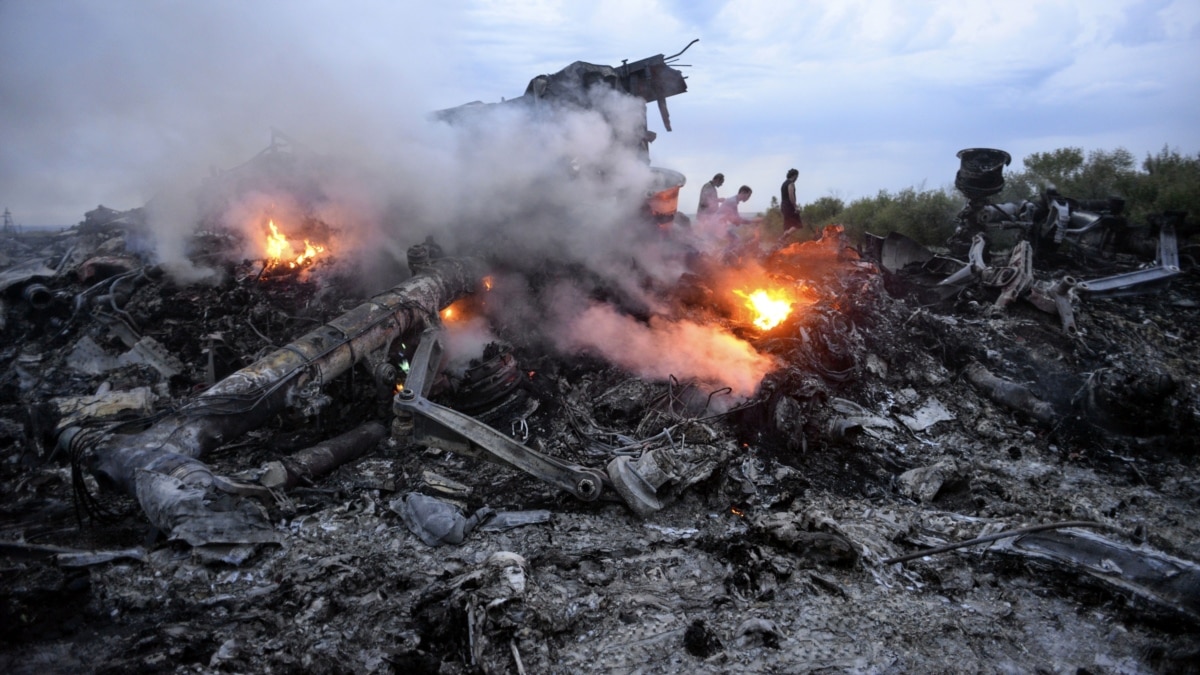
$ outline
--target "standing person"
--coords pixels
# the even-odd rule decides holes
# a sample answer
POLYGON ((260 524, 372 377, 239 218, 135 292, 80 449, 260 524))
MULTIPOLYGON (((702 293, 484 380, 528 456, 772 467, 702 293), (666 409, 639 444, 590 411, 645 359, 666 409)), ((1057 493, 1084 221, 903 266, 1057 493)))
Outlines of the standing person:
POLYGON ((786 173, 786 179, 781 186, 780 206, 784 223, 784 230, 780 237, 782 239, 794 231, 801 228, 803 224, 796 198, 795 185, 799 173, 797 169, 793 168, 786 173))
POLYGON ((714 216, 721 202, 718 196, 717 189, 723 185, 725 176, 721 173, 716 173, 710 181, 704 184, 701 189, 697 213, 697 220, 707 219, 714 216))

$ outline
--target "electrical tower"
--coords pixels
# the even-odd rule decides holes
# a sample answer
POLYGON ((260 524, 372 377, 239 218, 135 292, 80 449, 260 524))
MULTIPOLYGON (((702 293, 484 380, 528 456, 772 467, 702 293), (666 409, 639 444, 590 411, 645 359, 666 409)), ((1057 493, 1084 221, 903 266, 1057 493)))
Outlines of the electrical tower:
POLYGON ((14 224, 10 210, 6 207, 3 214, 3 223, 1 228, 0 226, 0 236, 9 237, 17 235, 17 229, 14 224))

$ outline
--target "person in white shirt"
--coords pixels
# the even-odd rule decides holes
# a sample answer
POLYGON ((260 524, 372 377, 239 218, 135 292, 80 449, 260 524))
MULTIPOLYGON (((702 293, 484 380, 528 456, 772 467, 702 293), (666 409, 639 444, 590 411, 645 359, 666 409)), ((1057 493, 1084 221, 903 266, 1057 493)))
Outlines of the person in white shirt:
POLYGON ((737 240, 736 228, 743 225, 756 224, 760 220, 743 218, 738 211, 739 204, 748 200, 752 194, 752 189, 748 186, 743 185, 739 189, 737 194, 733 197, 727 198, 722 201, 716 212, 715 217, 718 222, 727 227, 726 237, 733 243, 737 240))

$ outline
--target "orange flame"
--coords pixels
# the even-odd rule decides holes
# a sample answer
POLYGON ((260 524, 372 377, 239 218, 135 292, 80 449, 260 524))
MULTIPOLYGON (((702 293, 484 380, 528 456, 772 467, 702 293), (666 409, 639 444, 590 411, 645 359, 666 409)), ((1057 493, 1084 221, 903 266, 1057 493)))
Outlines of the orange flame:
POLYGON ((279 261, 285 256, 285 250, 289 255, 292 250, 290 243, 287 239, 278 229, 271 219, 268 224, 271 231, 267 239, 267 256, 270 261, 279 261))
POLYGON ((268 269, 273 269, 282 265, 286 264, 289 269, 295 269, 310 263, 319 254, 325 251, 324 246, 311 243, 308 239, 304 240, 304 251, 297 254, 287 236, 280 232, 273 219, 268 222, 270 232, 267 236, 266 246, 267 262, 268 269))
POLYGON ((784 321, 790 315, 796 301, 787 291, 779 290, 771 291, 764 289, 758 289, 748 294, 740 290, 735 290, 734 293, 745 299, 745 306, 753 312, 753 324, 761 330, 770 330, 784 321))

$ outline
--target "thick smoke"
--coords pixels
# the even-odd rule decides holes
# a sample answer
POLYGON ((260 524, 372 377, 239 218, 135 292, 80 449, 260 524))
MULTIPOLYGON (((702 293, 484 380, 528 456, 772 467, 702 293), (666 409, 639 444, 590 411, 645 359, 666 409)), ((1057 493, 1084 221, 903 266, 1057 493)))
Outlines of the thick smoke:
MULTIPOLYGON (((641 377, 694 379, 715 388, 730 387, 735 398, 749 397, 773 364, 746 343, 717 327, 654 317, 667 309, 661 291, 683 272, 686 248, 665 239, 643 211, 648 194, 656 187, 644 146, 646 102, 604 86, 581 88, 572 104, 545 102, 473 106, 449 121, 430 115, 412 127, 412 156, 426 161, 394 162, 395 158, 371 153, 358 156, 285 155, 287 191, 244 190, 234 195, 211 189, 201 211, 216 213, 221 225, 240 230, 250 246, 261 241, 266 213, 282 226, 314 218, 337 228, 329 246, 339 260, 355 264, 382 251, 400 264, 407 247, 431 237, 450 255, 483 255, 497 268, 499 281, 490 305, 506 317, 525 316, 522 326, 561 352, 591 352, 641 377)), ((460 366, 492 337, 486 325, 475 321, 453 324, 447 351, 460 366)))
MULTIPOLYGON (((10 38, 40 59, 56 58, 39 45, 70 39, 95 58, 54 68, 38 82, 23 82, 19 63, 0 66, 8 84, 26 90, 9 112, 44 121, 30 132, 28 143, 75 143, 80 175, 109 175, 112 195, 98 194, 95 202, 122 209, 143 205, 155 240, 155 260, 183 283, 217 279, 220 265, 192 261, 190 250, 197 231, 231 232, 242 242, 230 257, 262 257, 268 218, 298 242, 315 223, 329 227, 324 243, 338 263, 363 275, 363 290, 374 291, 400 281, 407 248, 432 236, 449 255, 483 255, 496 267, 497 287, 493 301, 554 347, 600 353, 642 376, 699 378, 749 394, 763 369, 761 360, 717 348, 726 338, 697 327, 646 319, 666 312, 662 291, 684 271, 683 250, 662 238, 641 212, 654 178, 645 149, 646 103, 605 85, 581 86, 561 106, 547 100, 479 105, 450 122, 433 114, 454 82, 454 65, 441 38, 406 29, 380 44, 377 27, 398 17, 389 3, 365 4, 348 17, 337 4, 301 2, 275 8, 257 3, 148 3, 136 13, 113 10, 108 3, 79 0, 71 5, 74 22, 89 30, 71 34, 49 9, 30 3, 5 9, 9 25, 41 25, 37 43, 13 33, 10 38), (73 115, 85 115, 99 136, 72 137, 73 115), (576 312, 559 311, 560 290, 567 286, 578 300, 576 312), (635 334, 639 347, 618 358, 624 340, 635 334), (317 39, 304 28, 315 22, 330 28, 317 39), (679 358, 682 342, 696 349, 694 359, 679 358), (652 351, 675 355, 654 365, 652 351)), ((453 17, 423 15, 452 10, 426 7, 404 11, 402 26, 453 25, 453 17)), ((521 80, 492 95, 513 97, 525 89, 521 80)), ((488 333, 477 325, 464 345, 477 345, 488 333)), ((489 92, 458 92, 455 98, 488 97, 489 92)))

